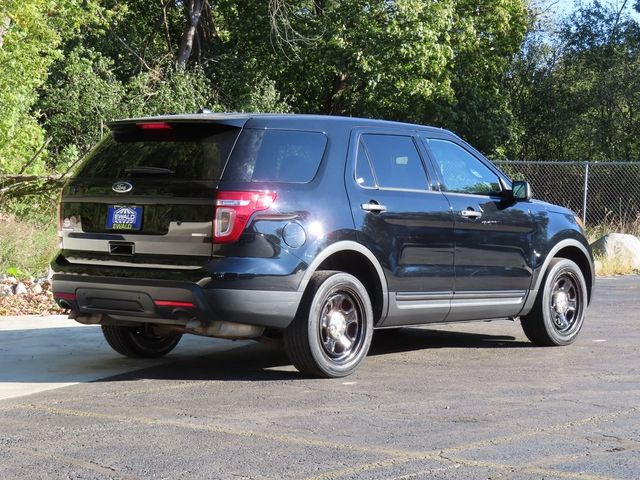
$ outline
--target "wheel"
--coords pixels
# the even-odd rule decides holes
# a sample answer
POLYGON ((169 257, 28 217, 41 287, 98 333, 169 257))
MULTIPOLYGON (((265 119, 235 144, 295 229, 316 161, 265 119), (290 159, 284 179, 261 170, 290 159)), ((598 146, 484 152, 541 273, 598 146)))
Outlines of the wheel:
POLYGON ((573 343, 583 325, 588 297, 586 283, 579 267, 571 260, 560 258, 556 258, 551 261, 543 282, 531 312, 521 318, 521 324, 525 334, 532 343, 542 346, 561 346, 573 343))
POLYGON ((296 316, 284 333, 284 345, 290 360, 299 371, 306 374, 323 377, 343 377, 352 373, 366 356, 370 346, 373 330, 373 313, 370 298, 363 284, 355 277, 346 273, 334 271, 322 271, 314 274, 304 295, 296 316))
POLYGON ((102 330, 104 336, 109 345, 117 352, 125 356, 137 358, 157 358, 165 355, 175 348, 181 339, 181 335, 161 336, 154 335, 150 328, 143 325, 138 327, 103 325, 102 330))

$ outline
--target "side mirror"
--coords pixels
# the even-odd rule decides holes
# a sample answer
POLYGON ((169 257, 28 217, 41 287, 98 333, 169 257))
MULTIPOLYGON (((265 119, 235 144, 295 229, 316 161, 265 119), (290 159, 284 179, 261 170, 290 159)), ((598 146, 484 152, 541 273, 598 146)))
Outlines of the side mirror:
POLYGON ((512 184, 512 198, 516 201, 527 201, 531 200, 532 196, 532 192, 531 187, 529 183, 525 181, 514 181, 512 184))

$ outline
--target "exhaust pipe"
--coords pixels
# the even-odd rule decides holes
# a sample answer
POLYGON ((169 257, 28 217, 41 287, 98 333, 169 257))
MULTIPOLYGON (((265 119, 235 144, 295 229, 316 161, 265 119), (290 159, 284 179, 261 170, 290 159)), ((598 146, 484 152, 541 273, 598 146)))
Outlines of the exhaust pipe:
POLYGON ((99 314, 83 315, 73 309, 68 316, 69 319, 72 319, 79 323, 86 325, 96 325, 101 323, 103 319, 103 315, 99 314))
POLYGON ((185 329, 189 332, 205 336, 229 339, 244 339, 261 337, 263 335, 265 328, 253 325, 222 321, 214 321, 206 324, 196 319, 192 319, 187 322, 185 329))

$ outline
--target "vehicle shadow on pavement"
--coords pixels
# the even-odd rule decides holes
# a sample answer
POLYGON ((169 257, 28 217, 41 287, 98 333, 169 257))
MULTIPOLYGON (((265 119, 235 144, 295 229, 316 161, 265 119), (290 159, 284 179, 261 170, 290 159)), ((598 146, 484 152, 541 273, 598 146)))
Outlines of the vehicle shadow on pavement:
POLYGON ((411 328, 405 327, 396 329, 383 329, 375 331, 369 355, 380 355, 427 349, 450 348, 525 348, 534 347, 530 342, 517 341, 516 337, 504 335, 492 335, 488 334, 435 330, 423 328, 411 328))
MULTIPOLYGON (((155 380, 210 381, 214 380, 225 381, 275 381, 304 379, 309 377, 300 374, 292 367, 284 351, 280 348, 255 343, 243 345, 235 349, 187 358, 182 357, 174 362, 104 378, 96 381, 103 382, 141 380, 155 380)), ((374 356, 420 350, 443 348, 527 348, 532 346, 529 342, 516 341, 515 337, 510 336, 455 332, 420 329, 404 328, 397 330, 377 331, 374 335, 369 355, 374 356)))

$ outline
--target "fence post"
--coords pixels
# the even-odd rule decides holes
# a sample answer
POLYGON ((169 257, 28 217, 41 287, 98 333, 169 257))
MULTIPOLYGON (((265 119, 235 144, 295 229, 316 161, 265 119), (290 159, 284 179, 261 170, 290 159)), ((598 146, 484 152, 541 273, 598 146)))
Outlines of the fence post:
POLYGON ((585 168, 584 184, 583 203, 583 224, 586 225, 587 207, 588 192, 589 178, 589 170, 590 162, 586 161, 584 162, 585 168))

